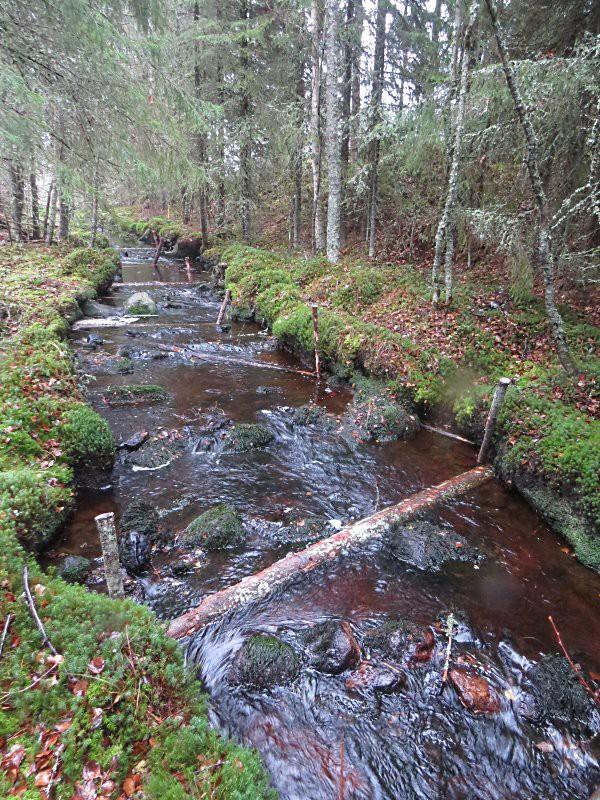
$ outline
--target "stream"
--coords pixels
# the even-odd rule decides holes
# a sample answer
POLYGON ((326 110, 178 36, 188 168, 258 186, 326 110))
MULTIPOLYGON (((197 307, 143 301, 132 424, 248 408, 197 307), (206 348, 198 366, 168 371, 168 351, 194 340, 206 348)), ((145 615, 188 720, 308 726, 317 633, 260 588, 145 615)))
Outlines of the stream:
MULTIPOLYGON (((588 800, 600 782, 600 715, 571 672, 535 672, 546 655, 561 652, 547 616, 552 615, 573 661, 595 678, 600 670, 598 615, 600 577, 583 567, 520 497, 492 481, 427 518, 461 549, 474 548, 480 556, 427 569, 380 550, 338 562, 241 613, 209 627, 187 644, 187 655, 209 693, 210 720, 224 732, 259 750, 282 800, 509 800, 588 800), (294 648, 302 664, 294 681, 264 688, 232 683, 230 674, 243 641, 256 632, 275 634, 294 648), (307 656, 307 632, 326 621, 340 622, 360 646, 362 663, 331 675, 317 668, 307 656), (484 676, 498 707, 484 713, 449 680, 443 681, 449 611, 459 621, 451 647, 451 666, 484 676), (373 635, 385 622, 406 620, 412 632, 404 653, 373 635), (415 658, 414 641, 428 644, 415 658)), ((158 303, 159 314, 127 326, 74 331, 72 337, 92 404, 108 421, 118 443, 143 430, 150 438, 139 450, 120 449, 109 483, 81 490, 76 511, 47 559, 56 565, 69 553, 94 560, 90 586, 103 590, 94 515, 112 510, 119 518, 126 505, 137 498, 149 501, 159 512, 163 543, 153 549, 151 566, 127 582, 128 591, 167 621, 198 604, 202 597, 255 572, 306 543, 284 536, 290 520, 318 519, 323 535, 474 466, 473 447, 422 429, 412 441, 375 444, 348 441, 332 426, 294 424, 293 410, 308 403, 323 407, 334 421, 353 399, 350 391, 293 371, 305 368, 254 323, 215 326, 220 298, 208 285, 212 276, 163 257, 153 271, 151 247, 122 248, 123 284, 115 283, 101 302, 119 309, 129 294, 144 290, 158 303), (217 503, 232 503, 243 516, 249 534, 243 546, 213 554, 185 549, 178 535, 199 514, 217 503), (239 454, 201 445, 207 417, 265 424, 275 437, 265 448, 239 454), (104 399, 108 387, 152 383, 168 392, 165 402, 112 408, 104 399), (194 358, 167 348, 185 345, 202 357, 194 358), (119 359, 129 359, 128 374, 114 374, 119 359), (157 452, 145 463, 139 456, 151 447, 157 452), (105 340, 91 349, 90 333, 105 340)))

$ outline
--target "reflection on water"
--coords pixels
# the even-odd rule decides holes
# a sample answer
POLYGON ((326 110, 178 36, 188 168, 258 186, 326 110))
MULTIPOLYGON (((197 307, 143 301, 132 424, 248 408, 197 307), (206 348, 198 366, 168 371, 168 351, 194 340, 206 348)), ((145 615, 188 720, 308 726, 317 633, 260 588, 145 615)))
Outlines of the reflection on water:
MULTIPOLYGON (((600 653, 597 618, 600 578, 578 564, 522 500, 493 482, 442 509, 437 520, 451 534, 473 544, 486 556, 480 564, 456 563, 432 575, 402 565, 386 551, 339 563, 237 617, 210 628, 190 644, 189 653, 211 693, 214 722, 260 750, 283 799, 356 798, 587 798, 599 779, 593 741, 527 723, 519 713, 517 699, 528 663, 558 649, 547 618, 552 613, 574 658, 589 670, 599 669, 600 653), (261 692, 231 687, 226 678, 236 652, 250 631, 275 631, 302 652, 302 631, 325 618, 349 620, 366 656, 365 634, 383 619, 407 618, 428 627, 447 609, 461 610, 471 622, 472 641, 455 644, 454 658, 474 657, 502 699, 501 712, 489 718, 465 711, 451 687, 441 685, 446 639, 438 628, 432 663, 409 672, 407 689, 398 694, 350 694, 345 687, 346 676, 327 676, 307 668, 293 684, 261 692)), ((154 471, 136 471, 120 458, 108 487, 82 491, 78 508, 53 554, 100 555, 92 517, 108 509, 119 513, 134 497, 150 500, 160 512, 162 525, 170 541, 199 513, 218 502, 232 502, 245 517, 281 521, 292 515, 317 515, 336 524, 361 517, 473 466, 475 452, 467 445, 423 431, 412 442, 375 445, 348 443, 334 428, 295 425, 290 409, 314 401, 336 416, 342 413, 350 395, 296 374, 268 369, 267 364, 297 367, 256 325, 233 324, 226 333, 215 328, 218 297, 197 284, 210 281, 206 273, 193 273, 191 285, 155 286, 150 281, 186 282, 184 265, 161 258, 158 274, 150 268, 151 248, 134 248, 123 261, 123 283, 150 283, 144 287, 159 303, 160 316, 140 325, 101 331, 106 343, 94 353, 82 348, 87 333, 73 335, 86 371, 97 372, 89 386, 90 399, 108 420, 118 442, 138 431, 176 433, 186 445, 168 466, 154 471), (264 450, 241 455, 196 451, 201 414, 213 409, 236 421, 259 421, 269 426, 276 440, 264 450), (110 408, 102 402, 105 387, 130 383, 158 383, 170 392, 167 403, 144 407, 110 408), (133 374, 109 376, 89 367, 96 360, 125 354, 133 361, 133 374), (185 344, 210 357, 205 360, 187 359, 164 348, 185 344), (232 361, 210 361, 211 352, 232 361)), ((285 555, 292 546, 272 538, 256 525, 240 551, 205 555, 185 574, 173 573, 182 552, 176 547, 155 554, 152 569, 137 582, 144 598, 162 618, 170 619, 198 602, 203 595, 230 584, 285 555)), ((107 302, 117 307, 137 287, 114 285, 107 302)))

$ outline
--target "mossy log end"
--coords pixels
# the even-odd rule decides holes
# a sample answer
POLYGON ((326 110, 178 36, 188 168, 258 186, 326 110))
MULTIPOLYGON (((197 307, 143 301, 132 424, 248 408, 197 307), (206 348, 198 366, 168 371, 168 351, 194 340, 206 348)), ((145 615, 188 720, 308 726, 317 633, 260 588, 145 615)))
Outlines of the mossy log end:
POLYGON ((237 608, 247 605, 267 596, 275 590, 294 582, 303 575, 334 559, 382 539, 389 534, 391 526, 408 521, 418 514, 479 486, 493 477, 492 468, 479 466, 430 488, 421 491, 393 506, 389 507, 343 529, 331 536, 312 545, 301 551, 290 554, 261 571, 245 578, 236 584, 206 597, 197 607, 174 619, 169 626, 167 635, 177 639, 189 636, 221 616, 237 608))

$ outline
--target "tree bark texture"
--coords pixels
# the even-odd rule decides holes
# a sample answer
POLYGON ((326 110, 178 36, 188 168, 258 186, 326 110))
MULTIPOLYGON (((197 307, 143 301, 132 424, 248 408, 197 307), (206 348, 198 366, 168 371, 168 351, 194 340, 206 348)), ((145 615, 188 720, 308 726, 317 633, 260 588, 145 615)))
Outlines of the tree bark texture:
POLYGON ((25 187, 22 167, 13 160, 9 160, 8 164, 11 184, 12 206, 12 233, 14 240, 18 242, 22 240, 23 236, 23 213, 25 198, 25 187))
POLYGON ((321 119, 321 93, 323 46, 323 15, 322 0, 312 0, 311 13, 311 54, 312 68, 311 91, 311 112, 310 123, 312 179, 313 195, 313 223, 312 228, 313 248, 314 252, 322 252, 325 247, 325 233, 322 202, 322 148, 321 119))
POLYGON ((326 79, 326 142, 328 173, 327 245, 327 260, 334 264, 338 262, 340 253, 341 189, 341 156, 339 78, 340 47, 339 26, 340 13, 339 0, 327 0, 326 53, 327 74, 326 79))
POLYGON ((37 180, 33 163, 29 178, 31 199, 31 218, 32 224, 31 235, 33 239, 37 240, 41 238, 39 205, 39 196, 37 184, 37 180))
POLYGON ((380 150, 380 134, 378 128, 381 121, 381 110, 384 76, 387 4, 387 0, 378 0, 377 7, 374 58, 372 87, 370 132, 371 136, 369 147, 370 151, 369 221, 368 229, 369 233, 368 245, 370 258, 375 257, 376 251, 377 198, 378 192, 378 166, 380 150))
POLYGON ((95 517, 95 521, 99 535, 103 557, 105 574, 108 593, 111 598, 124 598, 124 592, 115 522, 115 516, 113 512, 108 512, 95 517))

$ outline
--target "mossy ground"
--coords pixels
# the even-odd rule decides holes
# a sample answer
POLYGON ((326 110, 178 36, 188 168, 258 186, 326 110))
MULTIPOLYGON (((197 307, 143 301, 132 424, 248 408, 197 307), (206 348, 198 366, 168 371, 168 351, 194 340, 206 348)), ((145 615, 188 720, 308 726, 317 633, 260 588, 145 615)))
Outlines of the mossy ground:
POLYGON ((406 263, 373 265, 349 256, 333 267, 320 258, 307 259, 237 244, 221 248, 220 259, 227 264, 225 279, 236 306, 255 309, 255 317, 271 327, 275 335, 298 352, 311 356, 314 350, 310 303, 319 303, 320 360, 335 374, 352 379, 357 372, 377 379, 396 397, 411 404, 422 416, 452 415, 457 427, 478 439, 497 379, 504 374, 513 378, 495 441, 498 458, 507 459, 512 468, 534 474, 558 496, 568 496, 583 524, 577 526, 556 524, 588 565, 600 570, 600 543, 594 532, 600 522, 600 449, 599 392, 600 360, 594 356, 600 342, 600 330, 569 309, 563 308, 569 341, 578 364, 579 376, 573 381, 561 373, 551 341, 541 300, 534 296, 517 300, 487 284, 484 272, 458 275, 453 307, 435 310, 431 307, 426 274, 422 268, 406 263))
POLYGON ((199 685, 185 668, 181 653, 149 610, 130 601, 115 601, 44 573, 21 546, 38 547, 47 541, 65 519, 73 500, 74 471, 86 465, 110 462, 114 446, 107 424, 85 405, 79 391, 72 354, 63 339, 78 300, 91 297, 112 278, 118 262, 110 250, 20 247, 2 248, 0 255, 0 445, 0 625, 12 615, 0 663, 0 763, 0 796, 42 800, 50 794, 57 800, 69 800, 76 795, 115 798, 138 791, 147 800, 179 800, 209 797, 253 800, 273 797, 256 754, 225 741, 210 729, 199 685), (58 657, 45 648, 23 596, 23 566, 29 561, 30 583, 37 608, 58 657))

